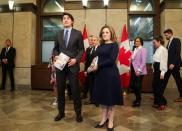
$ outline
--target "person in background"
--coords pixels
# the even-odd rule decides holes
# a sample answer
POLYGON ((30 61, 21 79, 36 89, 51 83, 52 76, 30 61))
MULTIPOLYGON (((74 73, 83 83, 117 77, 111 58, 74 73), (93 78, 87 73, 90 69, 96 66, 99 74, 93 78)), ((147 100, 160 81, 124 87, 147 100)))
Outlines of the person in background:
POLYGON ((147 55, 147 51, 144 47, 143 49, 143 39, 139 37, 136 37, 134 41, 134 46, 135 46, 134 50, 132 54, 131 61, 131 74, 130 83, 130 87, 133 91, 135 95, 136 99, 133 102, 132 106, 134 107, 138 107, 140 106, 142 97, 141 96, 142 83, 144 75, 148 74, 147 73, 146 65, 147 55))
MULTIPOLYGON (((89 38, 89 46, 86 50, 86 54, 85 61, 84 66, 85 64, 84 69, 84 73, 86 78, 85 79, 85 85, 83 90, 83 94, 82 98, 85 99, 87 98, 88 91, 90 91, 90 98, 91 96, 91 87, 93 84, 93 82, 94 78, 93 73, 91 73, 87 74, 87 70, 88 68, 91 64, 94 57, 93 54, 94 47, 93 45, 93 41, 92 39, 93 35, 90 35, 89 38)), ((89 104, 91 104, 91 100, 90 102, 86 102, 89 104)))
POLYGON ((91 49, 90 54, 87 55, 86 60, 87 61, 88 59, 89 63, 87 63, 85 67, 86 67, 85 69, 86 81, 85 85, 88 86, 89 86, 90 92, 90 97, 89 102, 85 102, 84 104, 95 104, 96 108, 97 107, 100 105, 98 104, 97 103, 93 101, 93 97, 91 96, 93 96, 92 91, 93 93, 93 87, 95 76, 95 72, 88 72, 87 70, 88 68, 91 64, 96 54, 95 55, 96 51, 96 50, 99 45, 99 39, 98 37, 93 35, 92 38, 92 51, 91 49))
POLYGON ((48 68, 50 69, 51 73, 50 85, 52 86, 53 90, 54 101, 51 103, 51 105, 56 106, 57 104, 57 89, 56 74, 56 70, 54 64, 54 56, 52 53, 50 60, 50 64, 49 62, 48 68))
POLYGON ((119 51, 118 43, 116 41, 116 35, 113 28, 110 26, 106 25, 101 28, 101 30, 99 36, 101 40, 100 45, 97 49, 96 52, 96 56, 98 57, 98 61, 93 68, 94 71, 96 71, 94 84, 93 91, 93 101, 101 105, 102 113, 102 117, 100 123, 99 123, 94 127, 97 128, 101 128, 105 126, 108 122, 107 129, 109 131, 113 131, 114 129, 114 121, 115 105, 123 105, 123 100, 121 84, 119 72, 116 62, 119 51))
POLYGON ((15 63, 16 49, 12 47, 12 44, 10 39, 6 39, 5 43, 6 47, 3 48, 1 52, 0 56, 2 67, 2 82, 0 90, 5 90, 6 79, 7 73, 8 72, 10 78, 11 86, 11 90, 9 91, 13 92, 15 89, 14 74, 15 63))
POLYGON ((99 37, 97 36, 93 36, 93 40, 94 50, 96 51, 99 45, 100 45, 99 41, 99 37))
POLYGON ((167 48, 168 50, 168 71, 166 73, 164 81, 164 87, 166 88, 169 78, 171 75, 171 73, 174 78, 178 89, 179 95, 179 97, 174 101, 177 102, 182 102, 182 80, 180 74, 181 58, 181 42, 179 38, 177 38, 173 37, 173 31, 170 29, 166 29, 164 32, 164 34, 166 38, 166 40, 168 40, 167 48))
POLYGON ((164 110, 167 104, 167 101, 164 96, 164 89, 165 89, 164 85, 164 81, 165 73, 166 73, 168 68, 167 67, 168 52, 166 48, 162 45, 164 45, 164 41, 162 36, 157 36, 159 37, 155 37, 153 41, 154 46, 156 49, 156 50, 153 56, 153 82, 152 82, 154 97, 154 102, 153 107, 157 108, 161 110, 164 110))

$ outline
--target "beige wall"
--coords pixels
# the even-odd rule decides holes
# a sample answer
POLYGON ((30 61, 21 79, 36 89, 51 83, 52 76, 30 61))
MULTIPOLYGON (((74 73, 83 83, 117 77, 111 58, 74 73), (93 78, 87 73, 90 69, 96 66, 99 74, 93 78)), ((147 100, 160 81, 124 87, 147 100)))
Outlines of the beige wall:
MULTIPOLYGON (((17 54, 16 55, 16 62, 15 75, 15 79, 16 85, 30 85, 31 83, 31 65, 35 64, 35 40, 36 36, 35 32, 36 28, 36 16, 31 12, 15 12, 14 15, 14 30, 13 45, 16 49, 17 54)), ((13 18, 12 14, 8 13, 0 13, 0 22, 1 20, 0 28, 1 32, 0 33, 0 42, 3 43, 4 43, 5 39, 8 38, 12 39, 12 28, 13 18)), ((1 50, 3 46, 2 43, 0 48, 1 50)))
MULTIPOLYGON (((36 0, 15 0, 15 4, 18 3, 34 3, 36 6, 36 0)), ((3 4, 8 4, 8 0, 0 0, 0 5, 3 4)))
MULTIPOLYGON (((182 43, 182 30, 181 26, 182 20, 182 9, 165 9, 161 14, 161 34, 163 34, 163 31, 168 28, 171 28, 173 30, 174 36, 175 37, 181 38, 180 39, 182 43)), ((171 77, 169 81, 168 86, 169 87, 176 87, 175 81, 174 80, 172 76, 171 77)), ((182 55, 182 50, 181 52, 181 57, 182 55)), ((182 75, 182 72, 181 73, 182 75)))
MULTIPOLYGON (((82 31, 85 23, 86 23, 87 27, 88 35, 94 34, 95 35, 99 35, 100 30, 102 26, 106 24, 105 10, 103 9, 90 9, 86 10, 86 20, 85 17, 85 11, 83 10, 67 10, 65 11, 71 13, 74 17, 75 18, 74 27, 75 28, 81 31, 82 31)), ((121 31, 124 24, 127 24, 127 9, 108 9, 107 14, 107 24, 111 25, 115 29, 117 37, 120 38, 121 36, 121 31)))
POLYGON ((12 27, 12 23, 13 17, 11 13, 0 13, 0 48, 1 50, 3 46, 4 48, 4 43, 7 38, 12 39, 12 28, 9 27, 12 27))
MULTIPOLYGON (((161 14, 161 32, 162 34, 164 30, 168 28, 171 28, 173 30, 174 36, 180 38, 181 42, 182 40, 182 30, 181 26, 182 20, 182 9, 165 9, 161 14)), ((181 53, 182 55, 182 52, 181 53)))
POLYGON ((35 27, 36 18, 35 20, 35 15, 30 12, 25 12, 27 13, 22 12, 20 13, 15 13, 15 25, 16 25, 14 30, 14 48, 15 46, 17 50, 16 69, 15 75, 16 77, 16 84, 19 85, 30 85, 31 81, 31 65, 34 64, 35 64, 35 35, 36 37, 35 31, 36 25, 35 27))

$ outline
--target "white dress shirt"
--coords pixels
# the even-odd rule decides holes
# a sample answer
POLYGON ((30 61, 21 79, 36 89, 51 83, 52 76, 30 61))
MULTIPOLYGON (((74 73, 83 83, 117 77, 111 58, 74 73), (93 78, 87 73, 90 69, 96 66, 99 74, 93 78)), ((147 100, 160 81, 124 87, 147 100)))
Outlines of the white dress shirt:
POLYGON ((171 42, 172 41, 174 37, 171 37, 168 43, 168 47, 167 48, 169 49, 171 42))
POLYGON ((168 67, 167 69, 167 66, 168 52, 166 48, 165 47, 161 45, 161 46, 157 48, 153 56, 153 62, 159 62, 160 63, 160 67, 161 75, 164 76, 164 75, 167 71, 168 67))

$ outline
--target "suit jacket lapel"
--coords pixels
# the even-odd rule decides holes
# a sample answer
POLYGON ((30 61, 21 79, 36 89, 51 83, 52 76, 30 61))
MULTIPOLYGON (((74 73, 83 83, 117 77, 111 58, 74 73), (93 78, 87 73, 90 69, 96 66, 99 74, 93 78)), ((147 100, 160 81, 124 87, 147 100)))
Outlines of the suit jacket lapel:
POLYGON ((174 38, 169 42, 168 49, 167 47, 168 51, 172 45, 174 38))
POLYGON ((67 48, 66 47, 64 43, 64 30, 62 30, 60 34, 60 39, 61 37, 60 41, 61 39, 60 46, 61 47, 67 48))

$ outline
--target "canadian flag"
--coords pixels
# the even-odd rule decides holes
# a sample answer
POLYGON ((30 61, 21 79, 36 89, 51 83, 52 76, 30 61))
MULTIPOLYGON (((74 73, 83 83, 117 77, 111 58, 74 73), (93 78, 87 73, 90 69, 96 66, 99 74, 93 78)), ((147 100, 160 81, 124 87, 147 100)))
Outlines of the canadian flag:
POLYGON ((117 63, 119 71, 121 80, 122 82, 122 87, 125 88, 125 89, 129 87, 130 77, 130 71, 129 73, 130 69, 131 57, 132 53, 130 49, 129 39, 128 38, 128 34, 126 28, 126 24, 125 24, 122 31, 121 43, 120 44, 119 49, 118 64, 117 63))
POLYGON ((89 46, 88 35, 87 36, 86 24, 85 24, 82 35, 84 43, 84 48, 85 50, 82 56, 80 63, 80 71, 79 76, 80 82, 83 87, 85 79, 84 72, 84 65, 86 54, 86 50, 89 46))

